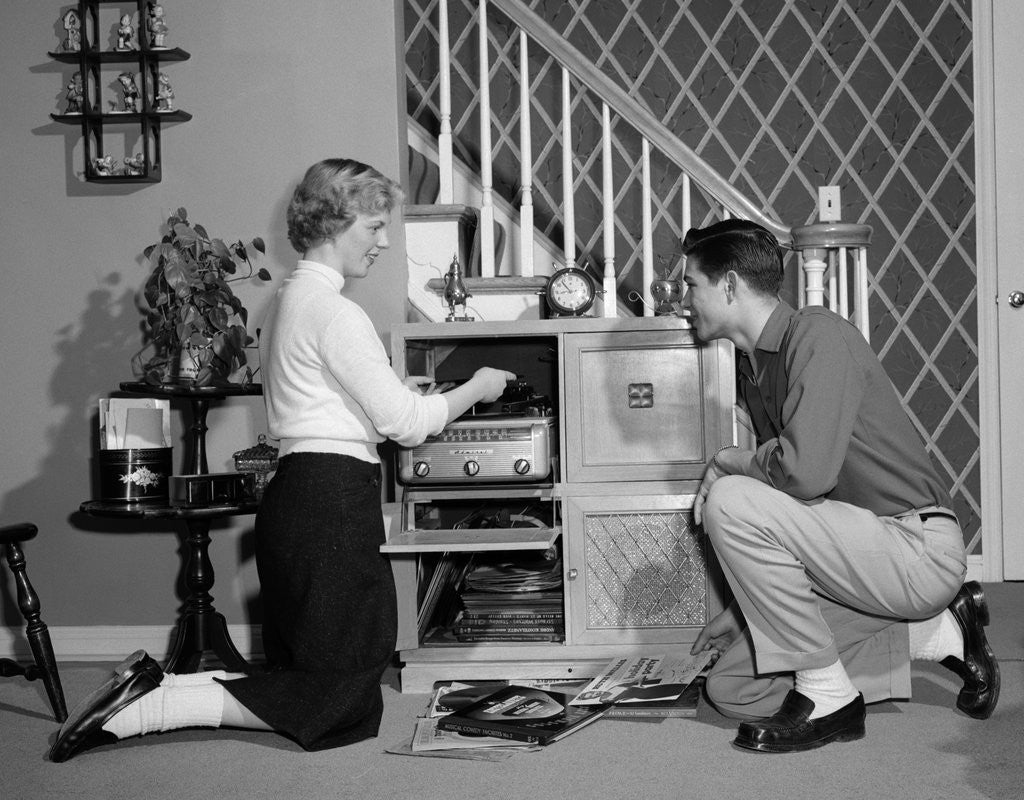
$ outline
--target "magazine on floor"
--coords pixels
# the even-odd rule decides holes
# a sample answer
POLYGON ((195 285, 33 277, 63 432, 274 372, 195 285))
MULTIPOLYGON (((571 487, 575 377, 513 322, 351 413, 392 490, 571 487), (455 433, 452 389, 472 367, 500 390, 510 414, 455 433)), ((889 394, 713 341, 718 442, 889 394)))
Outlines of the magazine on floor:
POLYGON ((650 702, 665 702, 677 699, 694 679, 707 667, 712 657, 712 651, 708 650, 695 655, 652 655, 642 656, 628 655, 612 659, 605 667, 571 702, 574 706, 596 706, 610 704, 626 704, 650 702))
POLYGON ((417 718, 411 748, 414 752, 440 750, 467 749, 498 747, 506 748, 515 746, 528 749, 532 746, 525 744, 518 745, 506 738, 467 734, 453 731, 448 731, 437 728, 438 718, 417 718))
POLYGON ((617 703, 610 706, 604 715, 604 719, 635 719, 658 720, 668 718, 695 718, 697 714, 705 680, 704 675, 698 675, 675 700, 617 703))

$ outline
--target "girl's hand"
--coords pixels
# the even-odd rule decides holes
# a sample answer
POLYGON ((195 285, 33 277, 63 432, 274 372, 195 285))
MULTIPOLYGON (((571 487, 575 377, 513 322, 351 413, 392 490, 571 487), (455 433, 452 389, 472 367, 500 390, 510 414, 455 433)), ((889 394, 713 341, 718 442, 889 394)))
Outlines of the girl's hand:
POLYGON ((476 384, 476 388, 480 392, 478 396, 480 402, 494 402, 504 393, 509 382, 516 380, 516 374, 508 371, 487 367, 482 367, 476 371, 470 383, 476 384))
POLYGON ((403 379, 403 384, 410 389, 414 391, 419 391, 423 394, 431 394, 438 389, 434 379, 429 376, 409 376, 403 379))

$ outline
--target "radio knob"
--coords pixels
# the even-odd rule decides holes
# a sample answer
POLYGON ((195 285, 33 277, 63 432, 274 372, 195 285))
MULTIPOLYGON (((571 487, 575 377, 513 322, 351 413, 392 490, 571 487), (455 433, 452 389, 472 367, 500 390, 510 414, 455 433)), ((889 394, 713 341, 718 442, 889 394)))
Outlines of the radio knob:
POLYGON ((471 477, 476 475, 479 473, 480 467, 478 462, 474 460, 468 460, 464 465, 464 470, 467 475, 471 477))
POLYGON ((421 478, 427 476, 430 471, 430 466, 427 462, 419 461, 414 464, 413 471, 414 475, 421 478))
POLYGON ((514 470, 518 475, 525 475, 530 471, 531 467, 530 462, 526 459, 520 458, 515 461, 514 470))

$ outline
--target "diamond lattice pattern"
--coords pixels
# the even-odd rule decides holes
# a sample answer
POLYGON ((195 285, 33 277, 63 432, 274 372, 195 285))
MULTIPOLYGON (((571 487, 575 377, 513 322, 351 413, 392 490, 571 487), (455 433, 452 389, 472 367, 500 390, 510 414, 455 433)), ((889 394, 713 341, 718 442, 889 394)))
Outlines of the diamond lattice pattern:
POLYGON ((685 514, 673 513, 592 514, 585 516, 585 539, 587 574, 586 616, 588 629, 633 627, 702 626, 708 621, 706 566, 702 544, 690 530, 685 514))
MULTIPOLYGON (((943 477, 951 487, 970 552, 980 552, 980 502, 971 21, 969 0, 533 0, 528 4, 566 39, 666 123, 678 137, 765 209, 793 226, 816 221, 817 186, 841 186, 843 220, 871 224, 875 232, 869 254, 871 339, 943 477)), ((530 51, 535 214, 540 232, 561 245, 560 69, 534 46, 530 51)), ((519 194, 518 38, 512 25, 491 6, 490 20, 493 164, 495 190, 514 202, 519 194)), ((572 110, 577 246, 581 261, 595 267, 604 259, 601 226, 600 100, 576 87, 572 110)), ((616 261, 621 299, 640 285, 640 140, 626 120, 613 119, 613 169, 616 197, 616 261)), ((479 164, 475 0, 449 0, 453 52, 452 103, 457 155, 471 166, 479 164)), ((407 78, 410 117, 437 132, 437 0, 406 0, 407 78)), ((681 183, 679 171, 654 152, 652 159, 655 270, 673 275, 680 269, 681 183)), ((716 204, 698 193, 693 202, 692 223, 698 226, 717 217, 716 204)), ((790 263, 789 300, 795 301, 795 263, 790 263)))

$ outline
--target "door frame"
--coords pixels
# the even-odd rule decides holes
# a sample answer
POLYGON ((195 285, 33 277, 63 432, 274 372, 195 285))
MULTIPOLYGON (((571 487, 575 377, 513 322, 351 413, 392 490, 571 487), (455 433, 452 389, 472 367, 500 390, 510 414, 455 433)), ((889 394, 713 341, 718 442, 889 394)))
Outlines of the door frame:
POLYGON ((1018 347, 1000 348, 1000 313, 1009 309, 1001 298, 1020 281, 1020 254, 1024 249, 1024 234, 1018 222, 1024 214, 1024 193, 1014 182, 1024 168, 1024 148, 1019 147, 1019 132, 1024 122, 1024 105, 1017 93, 1018 77, 1024 66, 1024 54, 1018 44, 1024 32, 1024 9, 1017 0, 972 0, 974 64, 976 222, 977 248, 980 454, 982 533, 982 556, 969 558, 969 573, 983 581, 1024 580, 1024 539, 1007 522, 1016 518, 1015 500, 1024 484, 1024 463, 1013 455, 1020 449, 1015 442, 1020 439, 1019 403, 1010 393, 1015 389, 1008 375, 1003 375, 1018 347))

